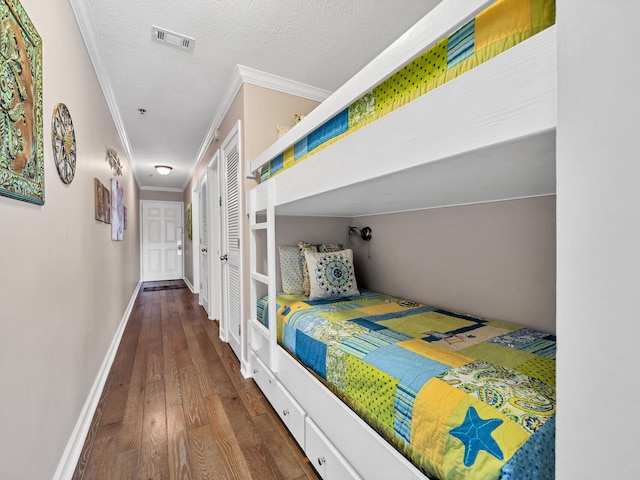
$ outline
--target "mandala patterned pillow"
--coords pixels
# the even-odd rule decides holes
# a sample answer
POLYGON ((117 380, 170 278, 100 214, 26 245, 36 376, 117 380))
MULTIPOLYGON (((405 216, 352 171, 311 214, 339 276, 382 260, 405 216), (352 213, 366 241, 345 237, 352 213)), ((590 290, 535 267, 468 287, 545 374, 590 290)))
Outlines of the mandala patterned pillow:
POLYGON ((300 262, 302 271, 303 279, 303 291, 304 295, 308 297, 310 293, 309 272, 305 256, 305 252, 309 251, 313 252, 317 252, 317 246, 313 244, 302 241, 298 242, 300 262))
POLYGON ((299 294, 304 293, 302 268, 300 258, 300 249, 296 246, 278 246, 279 252, 280 266, 282 289, 285 294, 299 294))
POLYGON ((352 250, 347 249, 335 252, 321 252, 305 251, 305 257, 307 262, 310 282, 310 300, 327 299, 331 299, 361 295, 357 286, 353 264, 353 255, 352 250))

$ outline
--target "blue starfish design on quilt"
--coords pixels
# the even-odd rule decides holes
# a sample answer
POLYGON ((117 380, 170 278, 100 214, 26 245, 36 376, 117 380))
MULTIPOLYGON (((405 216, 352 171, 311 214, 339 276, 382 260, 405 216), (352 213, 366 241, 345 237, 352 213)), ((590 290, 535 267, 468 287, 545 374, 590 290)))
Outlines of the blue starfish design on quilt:
POLYGON ((469 407, 466 414, 464 422, 459 426, 449 431, 449 433, 460 440, 465 446, 464 464, 467 468, 473 465, 480 450, 485 450, 494 456, 499 460, 503 460, 503 453, 498 445, 491 435, 491 432, 504 422, 500 419, 491 419, 485 420, 480 417, 474 407, 469 407))

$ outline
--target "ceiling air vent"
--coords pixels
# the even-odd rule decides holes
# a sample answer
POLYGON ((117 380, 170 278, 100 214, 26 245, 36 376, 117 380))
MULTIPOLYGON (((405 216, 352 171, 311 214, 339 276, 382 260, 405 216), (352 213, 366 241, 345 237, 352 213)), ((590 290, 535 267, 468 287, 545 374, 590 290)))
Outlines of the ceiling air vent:
POLYGON ((187 50, 193 50, 195 43, 195 39, 172 31, 155 26, 152 26, 152 37, 155 41, 182 49, 187 50))

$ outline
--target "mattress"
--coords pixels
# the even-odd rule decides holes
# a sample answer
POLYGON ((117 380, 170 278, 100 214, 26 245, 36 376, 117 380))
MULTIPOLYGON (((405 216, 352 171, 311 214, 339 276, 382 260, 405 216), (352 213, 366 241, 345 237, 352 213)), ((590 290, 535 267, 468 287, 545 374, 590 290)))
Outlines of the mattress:
POLYGON ((265 165, 261 170, 261 181, 265 181, 346 136, 405 105, 411 101, 448 82, 547 28, 555 23, 555 0, 499 0, 454 32, 426 50, 423 54, 371 90, 265 165))
MULTIPOLYGON (((556 339, 553 335, 508 323, 473 317, 369 291, 363 291, 360 296, 335 300, 308 301, 300 295, 277 295, 277 339, 282 346, 420 470, 432 478, 444 480, 463 479, 552 479, 555 471, 555 363, 556 339)), ((268 300, 265 296, 258 303, 259 320, 268 327, 267 308, 268 300)))

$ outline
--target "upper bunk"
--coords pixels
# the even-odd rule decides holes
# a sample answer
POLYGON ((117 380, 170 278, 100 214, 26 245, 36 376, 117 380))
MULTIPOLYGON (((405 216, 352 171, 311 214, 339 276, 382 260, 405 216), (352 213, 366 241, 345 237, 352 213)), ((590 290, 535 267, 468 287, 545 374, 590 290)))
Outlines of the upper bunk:
POLYGON ((357 216, 555 194, 556 63, 555 9, 553 0, 445 0, 252 162, 249 169, 263 181, 248 193, 254 211, 261 212, 271 204, 279 215, 357 216))

